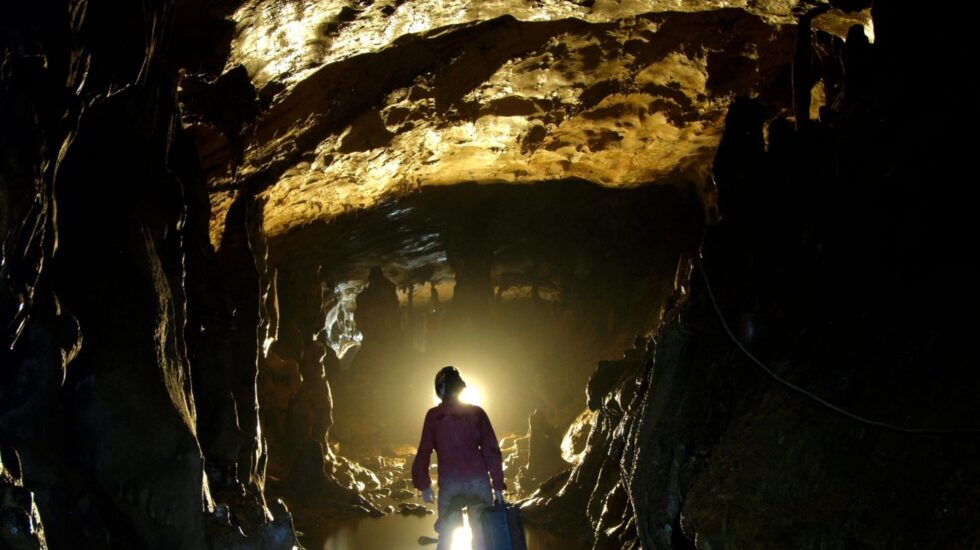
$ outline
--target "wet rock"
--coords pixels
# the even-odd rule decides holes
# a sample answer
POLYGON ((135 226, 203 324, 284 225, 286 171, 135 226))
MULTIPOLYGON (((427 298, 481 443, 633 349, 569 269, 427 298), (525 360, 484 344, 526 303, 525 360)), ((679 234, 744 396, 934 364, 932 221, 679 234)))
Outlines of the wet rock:
POLYGON ((542 482, 530 496, 528 501, 535 501, 540 499, 552 497, 565 485, 573 469, 569 468, 554 475, 542 482))
POLYGON ((586 409, 570 424, 561 442, 561 450, 563 459, 570 464, 576 464, 580 463, 587 448, 588 437, 595 424, 597 413, 586 409))
POLYGON ((297 455, 289 471, 289 477, 281 482, 270 486, 270 491, 287 496, 301 525, 312 525, 328 516, 348 516, 377 515, 382 513, 370 500, 359 492, 364 488, 358 485, 349 469, 340 474, 335 473, 333 464, 328 463, 321 447, 311 440, 297 455))
POLYGON ((548 422, 543 413, 536 410, 529 418, 529 431, 528 462, 519 475, 517 480, 522 491, 531 492, 540 484, 558 472, 567 468, 568 464, 563 458, 560 447, 561 439, 559 430, 548 422))
POLYGON ((632 365, 628 361, 620 360, 618 361, 600 361, 595 371, 590 378, 586 390, 587 404, 590 411, 595 411, 600 409, 608 394, 630 373, 632 365))
MULTIPOLYGON (((847 322, 842 312, 860 302, 886 308, 897 287, 882 289, 885 271, 909 284, 918 279, 887 259, 866 257, 867 246, 915 246, 899 232, 884 234, 860 221, 871 211, 902 226, 906 217, 879 202, 888 185, 914 185, 903 170, 931 172, 936 164, 884 152, 906 139, 930 147, 914 137, 917 123, 899 123, 906 94, 892 85, 904 77, 880 66, 877 100, 827 108, 819 124, 797 118, 795 132, 786 121, 770 125, 770 149, 764 148, 760 105, 747 99, 734 103, 715 165, 726 221, 708 231, 701 252, 703 265, 695 270, 660 325, 639 371, 616 382, 598 384, 589 397, 595 415, 582 457, 557 493, 542 493, 524 503, 527 521, 557 526, 558 518, 580 517, 595 548, 731 547, 740 545, 837 547, 855 543, 884 548, 950 541, 973 541, 973 530, 957 531, 946 518, 975 516, 976 491, 966 490, 951 498, 937 478, 976 478, 976 442, 947 443, 956 449, 951 454, 930 443, 840 416, 762 375, 720 326, 730 322, 736 338, 780 374, 837 403, 897 419, 908 419, 913 410, 930 419, 943 408, 949 419, 975 417, 973 400, 924 405, 917 399, 927 378, 952 396, 950 382, 976 378, 955 368, 916 374, 896 383, 876 342, 885 341, 914 356, 924 336, 955 329, 917 321, 908 331, 883 318, 903 314, 894 309, 847 322), (861 194, 860 205, 832 205, 818 188, 843 178, 859 190, 863 175, 889 170, 886 166, 903 166, 861 194), (786 276, 816 282, 837 271, 850 275, 813 296, 779 284, 786 276), (850 169, 830 168, 844 135, 862 145, 850 169), (820 218, 848 219, 848 238, 833 240, 820 218), (830 365, 825 358, 856 353, 868 361, 830 365), (931 503, 955 501, 959 509, 938 513, 931 503), (705 286, 710 277, 719 312, 705 286), (900 126, 909 132, 899 139, 891 132, 900 126), (836 248, 837 260, 830 260, 825 247, 836 248), (886 120, 896 124, 887 131, 876 125, 886 120), (930 517, 912 525, 901 518, 930 517), (869 136, 891 144, 882 149, 869 136), (869 285, 852 291, 858 280, 869 285), (780 359, 792 353, 794 363, 780 359), (847 338, 854 329, 863 336, 847 338)), ((949 347, 925 345, 942 357, 957 346, 950 340, 949 347)), ((854 36, 854 52, 860 56, 866 41, 854 36)), ((925 193, 913 192, 901 200, 922 201, 925 193)), ((840 50, 825 62, 840 65, 840 50)), ((875 44, 876 55, 895 50, 875 44)), ((884 1, 874 9, 892 10, 884 1)), ((933 253, 918 249, 924 259, 933 253)))
MULTIPOLYGON (((792 50, 794 18, 776 7, 720 10, 690 6, 687 13, 664 12, 648 4, 649 14, 633 8, 604 9, 570 18, 568 12, 585 8, 542 6, 520 17, 510 5, 506 10, 445 12, 442 5, 413 6, 411 10, 435 10, 411 24, 440 29, 432 34, 407 33, 374 10, 365 10, 343 32, 378 34, 375 43, 349 37, 319 53, 305 43, 268 51, 254 46, 267 41, 260 36, 274 31, 259 13, 290 20, 294 16, 256 0, 238 12, 243 26, 232 58, 250 68, 257 88, 270 79, 287 85, 256 125, 255 146, 248 149, 241 174, 246 182, 262 180, 272 202, 282 206, 267 228, 271 235, 281 235, 309 220, 334 217, 350 209, 363 209, 420 186, 439 184, 558 181, 579 178, 604 186, 627 187, 680 174, 706 185, 707 170, 721 134, 725 106, 734 95, 765 95, 781 102, 785 96, 770 93, 783 86, 792 50), (315 69, 292 64, 309 55, 315 69), (462 18, 469 25, 441 27, 462 18), (358 181, 375 181, 370 189, 354 184, 358 181)), ((219 213, 227 202, 219 193, 213 202, 219 213)), ((232 173, 213 179, 220 185, 231 181, 232 173)), ((311 19, 291 23, 302 29, 311 19)), ((216 232, 222 220, 218 214, 213 223, 216 232)))
POLYGON ((43 527, 33 493, 23 487, 20 477, 19 459, 12 448, 6 448, 0 455, 0 540, 5 548, 16 550, 39 550, 47 548, 43 527))
POLYGON ((505 481, 510 487, 519 491, 525 490, 518 483, 518 477, 527 466, 529 458, 529 439, 527 435, 514 435, 506 437, 501 441, 501 450, 503 458, 503 462, 505 481))
POLYGON ((340 475, 344 475, 349 474, 348 478, 352 479, 360 491, 369 490, 379 490, 382 486, 381 482, 375 473, 355 462, 344 457, 339 457, 334 466, 336 472, 340 475))
POLYGON ((391 498, 398 500, 404 500, 415 497, 415 492, 411 490, 407 489, 399 489, 391 492, 391 498))
POLYGON ((412 515, 422 517, 433 514, 435 513, 425 506, 415 503, 401 503, 398 507, 399 513, 403 515, 412 515))
POLYGON ((179 123, 175 68, 166 57, 172 43, 172 6, 105 6, 89 2, 55 3, 44 6, 4 6, 0 48, 0 121, 4 158, 0 165, 0 233, 4 238, 0 285, 2 400, 0 428, 4 438, 16 437, 24 464, 19 477, 48 521, 45 538, 56 547, 208 547, 210 511, 227 493, 248 495, 248 500, 228 505, 229 515, 243 520, 246 536, 268 525, 261 487, 265 456, 255 413, 255 336, 259 321, 259 291, 260 239, 255 239, 256 206, 248 192, 230 200, 225 231, 214 239, 227 247, 216 255, 208 234, 208 198, 196 148, 179 123), (236 267, 235 277, 221 281, 223 269, 236 267), (10 137, 21 146, 7 148, 10 137))
POLYGON ((213 548, 232 548, 245 550, 286 549, 295 548, 298 544, 292 518, 281 499, 269 504, 268 513, 272 520, 266 518, 258 528, 254 527, 248 528, 248 534, 241 524, 243 518, 236 516, 224 505, 219 505, 210 519, 208 527, 208 539, 213 548))

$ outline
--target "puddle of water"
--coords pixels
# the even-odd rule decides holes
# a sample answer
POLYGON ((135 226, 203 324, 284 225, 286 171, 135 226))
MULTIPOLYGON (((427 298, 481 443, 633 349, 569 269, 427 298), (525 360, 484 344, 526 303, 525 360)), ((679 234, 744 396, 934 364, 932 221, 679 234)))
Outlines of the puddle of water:
MULTIPOLYGON (((368 518, 346 521, 341 523, 324 525, 320 533, 307 532, 303 539, 304 546, 311 550, 434 550, 436 545, 424 546, 417 544, 420 536, 436 537, 433 527, 435 516, 417 517, 391 514, 380 518, 368 518)), ((526 528, 528 550, 578 550, 585 549, 578 542, 559 538, 548 533, 526 528)))
POLYGON ((328 550, 369 550, 380 549, 403 550, 418 550, 422 548, 434 549, 434 546, 420 546, 417 542, 420 536, 434 536, 433 524, 435 516, 419 517, 393 514, 379 518, 368 518, 350 521, 335 525, 326 526, 326 532, 315 538, 326 539, 320 544, 309 541, 306 548, 328 550))

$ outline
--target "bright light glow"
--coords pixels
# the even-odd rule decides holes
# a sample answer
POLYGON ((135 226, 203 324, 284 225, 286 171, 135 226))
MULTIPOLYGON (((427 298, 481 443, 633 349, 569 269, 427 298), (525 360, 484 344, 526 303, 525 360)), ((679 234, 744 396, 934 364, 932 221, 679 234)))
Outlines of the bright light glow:
POLYGON ((455 529, 452 535, 452 539, 451 550, 472 550, 472 533, 467 521, 464 519, 464 525, 455 529))
MULTIPOLYGON (((485 402, 483 392, 471 382, 467 382, 467 386, 461 392, 459 397, 462 402, 483 407, 485 402)), ((434 403, 438 405, 441 401, 435 394, 433 397, 434 403)))
POLYGON ((484 400, 482 392, 475 386, 469 383, 466 388, 464 388, 460 395, 461 401, 474 405, 483 406, 484 400))

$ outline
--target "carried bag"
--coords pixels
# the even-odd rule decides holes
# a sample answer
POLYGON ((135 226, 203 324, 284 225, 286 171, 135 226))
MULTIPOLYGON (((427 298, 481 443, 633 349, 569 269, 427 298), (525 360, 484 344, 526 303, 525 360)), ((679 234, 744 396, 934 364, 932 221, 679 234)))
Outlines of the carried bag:
POLYGON ((495 504, 484 509, 470 526, 473 534, 473 550, 527 550, 527 545, 519 508, 511 504, 495 504))

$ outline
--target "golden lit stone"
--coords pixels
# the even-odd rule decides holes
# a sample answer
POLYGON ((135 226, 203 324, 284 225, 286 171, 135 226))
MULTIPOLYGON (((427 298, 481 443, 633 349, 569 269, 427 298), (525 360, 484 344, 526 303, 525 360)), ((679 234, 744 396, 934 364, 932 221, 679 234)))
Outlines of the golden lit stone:
MULTIPOLYGON (((285 85, 256 127, 254 140, 236 174, 211 181, 214 188, 259 181, 267 202, 264 226, 271 237, 341 213, 371 207, 384 197, 414 192, 422 187, 470 182, 522 184, 576 178, 611 187, 633 187, 654 182, 695 182, 706 195, 712 192, 708 175, 728 104, 736 94, 755 96, 786 80, 793 47, 792 2, 756 2, 744 11, 742 2, 597 2, 590 8, 564 0, 538 2, 432 2, 378 3, 358 9, 343 2, 279 2, 254 0, 235 13, 240 27, 229 64, 244 63, 258 88, 273 80, 285 85)), ((213 192, 213 234, 219 234, 232 192, 213 192)), ((859 15, 843 21, 827 15, 821 24, 846 33, 846 23, 865 21, 859 15)))
POLYGON ((347 0, 253 0, 244 4, 234 15, 240 30, 233 43, 231 64, 243 63, 259 86, 271 80, 294 82, 303 78, 312 68, 391 45, 400 37, 509 15, 521 21, 550 21, 575 18, 592 23, 605 23, 651 13, 674 11, 693 12, 724 8, 744 8, 775 22, 792 22, 791 11, 797 2, 790 0, 771 0, 758 2, 714 0, 599 0, 588 6, 566 0, 544 0, 537 2, 516 2, 512 0, 493 0, 476 2, 467 0, 420 0, 404 2, 378 2, 363 8, 347 0))

